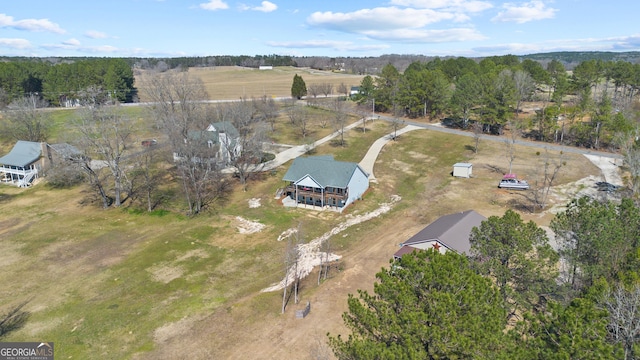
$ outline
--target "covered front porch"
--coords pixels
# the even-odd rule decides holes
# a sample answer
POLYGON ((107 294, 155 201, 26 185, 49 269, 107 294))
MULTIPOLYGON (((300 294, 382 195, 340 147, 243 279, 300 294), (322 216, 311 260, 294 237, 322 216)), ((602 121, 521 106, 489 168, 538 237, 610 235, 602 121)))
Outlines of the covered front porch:
POLYGON ((348 198, 348 189, 334 188, 329 187, 325 188, 290 183, 284 190, 284 194, 297 202, 295 203, 323 208, 327 206, 332 207, 340 208, 344 207, 348 198))
POLYGON ((27 187, 31 185, 32 181, 38 177, 38 168, 33 164, 28 167, 21 167, 4 165, 0 165, 0 181, 3 183, 9 184, 21 187, 27 187))

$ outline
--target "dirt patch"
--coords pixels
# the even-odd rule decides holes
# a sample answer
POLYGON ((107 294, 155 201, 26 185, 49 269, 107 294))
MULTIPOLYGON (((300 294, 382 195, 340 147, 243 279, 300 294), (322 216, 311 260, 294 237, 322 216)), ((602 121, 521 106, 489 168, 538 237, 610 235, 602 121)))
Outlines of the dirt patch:
POLYGON ((184 274, 184 270, 179 266, 173 266, 167 264, 163 265, 158 265, 146 270, 151 274, 153 280, 159 282, 167 284, 173 280, 179 278, 184 274))
POLYGON ((178 321, 166 324, 158 328, 154 332, 153 337, 155 342, 159 344, 163 344, 176 337, 177 336, 187 333, 189 329, 193 327, 195 323, 202 319, 201 317, 193 317, 189 318, 185 318, 178 321))
POLYGON ((265 227, 265 225, 258 222, 245 219, 237 215, 235 218, 237 228, 240 234, 251 234, 256 233, 262 231, 265 227))

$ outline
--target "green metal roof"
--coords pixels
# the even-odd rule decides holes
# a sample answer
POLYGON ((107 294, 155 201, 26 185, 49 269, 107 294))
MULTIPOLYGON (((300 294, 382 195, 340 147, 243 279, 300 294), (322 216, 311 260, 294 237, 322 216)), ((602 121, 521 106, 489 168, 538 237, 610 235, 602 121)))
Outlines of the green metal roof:
POLYGON ((227 133, 230 138, 238 138, 240 135, 238 131, 232 123, 227 121, 222 122, 211 123, 209 127, 213 127, 217 133, 223 133, 221 132, 227 133))
POLYGON ((7 166, 26 167, 40 158, 41 154, 41 144, 37 142, 25 141, 19 140, 8 154, 0 158, 0 164, 7 166))
POLYGON ((296 182, 308 175, 314 179, 320 186, 327 187, 346 188, 354 172, 358 169, 368 176, 368 175, 358 164, 349 162, 335 161, 332 155, 324 155, 326 156, 299 157, 295 159, 286 173, 283 178, 284 181, 296 182))
POLYGON ((211 123, 207 129, 211 128, 215 129, 214 131, 204 130, 205 131, 196 130, 192 130, 188 132, 188 138, 193 141, 201 142, 201 143, 205 144, 210 141, 216 145, 220 143, 220 133, 226 133, 228 138, 233 145, 236 142, 239 136, 238 130, 229 122, 223 122, 211 123))

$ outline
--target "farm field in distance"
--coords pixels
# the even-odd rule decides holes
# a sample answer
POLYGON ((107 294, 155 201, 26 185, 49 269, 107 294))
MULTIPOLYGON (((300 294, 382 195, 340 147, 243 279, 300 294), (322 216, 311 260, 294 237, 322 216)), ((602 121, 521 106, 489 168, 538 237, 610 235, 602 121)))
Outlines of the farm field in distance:
MULTIPOLYGON (((333 93, 337 94, 338 86, 343 82, 349 90, 351 86, 359 86, 364 76, 335 72, 316 70, 307 68, 275 67, 271 70, 261 70, 253 68, 248 68, 229 66, 189 68, 190 75, 194 75, 202 80, 211 100, 234 100, 242 98, 250 99, 264 96, 271 97, 290 97, 293 78, 295 74, 301 76, 307 86, 312 84, 329 83, 333 85, 333 93)), ((145 103, 144 91, 139 87, 141 96, 140 101, 145 103)), ((136 86, 142 86, 139 75, 136 75, 136 86)))
MULTIPOLYGON (((0 185, 0 313, 24 301, 31 315, 24 327, 8 335, 5 341, 53 341, 59 359, 240 359, 311 359, 330 352, 325 344, 327 332, 346 335, 341 316, 347 309, 347 297, 361 289, 372 292, 376 272, 387 265, 400 244, 441 215, 472 209, 485 216, 502 215, 507 208, 519 210, 524 219, 548 226, 552 213, 529 213, 528 193, 498 189, 497 184, 508 163, 503 142, 481 141, 479 153, 473 153, 474 138, 416 129, 385 145, 375 165, 376 182, 365 196, 342 214, 285 208, 274 197, 289 163, 250 182, 246 192, 237 185, 227 201, 209 212, 190 219, 178 212, 148 214, 126 206, 104 210, 86 200, 89 192, 82 186, 66 190, 52 189, 41 183, 27 190, 0 185), (320 236, 353 217, 370 212, 389 202, 393 195, 401 198, 387 213, 348 229, 331 238, 331 251, 341 256, 328 279, 318 284, 316 271, 302 282, 299 305, 290 302, 285 313, 281 315, 282 293, 260 291, 283 278, 286 241, 277 241, 281 233, 300 224, 306 242, 320 236), (453 178, 450 173, 455 162, 472 162, 474 176, 469 179, 453 178), (259 232, 243 233, 240 218, 264 225, 259 232), (305 319, 296 319, 295 312, 309 300, 312 310, 305 319)), ((307 84, 318 81, 353 86, 360 84, 360 76, 285 68, 264 71, 218 67, 188 70, 203 80, 211 98, 222 100, 266 96, 289 97, 293 74, 301 75, 307 84)), ((316 148, 315 155, 332 154, 338 159, 358 162, 376 139, 393 131, 385 121, 369 122, 365 133, 358 126, 346 133, 346 147, 328 143, 316 148)), ((582 155, 564 154, 566 163, 559 174, 557 184, 566 186, 589 176, 600 177, 600 170, 582 155)), ((543 160, 538 149, 518 145, 513 171, 529 181, 536 178, 543 160)), ((274 137, 284 143, 297 143, 293 133, 284 132, 288 119, 281 118, 274 137)), ((568 202, 567 194, 555 193, 550 198, 550 205, 568 202)), ((314 124, 318 136, 328 131, 314 124)), ((141 110, 141 121, 150 122, 141 110)))

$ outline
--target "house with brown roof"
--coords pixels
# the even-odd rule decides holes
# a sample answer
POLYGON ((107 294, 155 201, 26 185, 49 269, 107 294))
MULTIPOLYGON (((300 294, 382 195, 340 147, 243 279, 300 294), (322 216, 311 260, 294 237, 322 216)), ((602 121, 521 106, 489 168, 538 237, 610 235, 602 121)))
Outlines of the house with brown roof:
POLYGON ((472 210, 455 213, 443 216, 439 218, 420 231, 408 240, 401 244, 401 248, 394 254, 394 259, 398 259, 405 254, 413 252, 432 248, 441 253, 449 251, 454 251, 460 254, 468 255, 471 247, 469 239, 473 228, 478 227, 487 218, 472 210))

